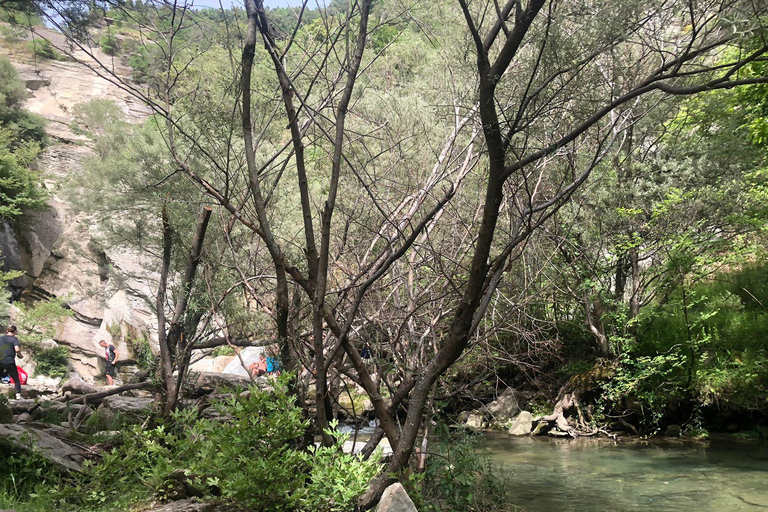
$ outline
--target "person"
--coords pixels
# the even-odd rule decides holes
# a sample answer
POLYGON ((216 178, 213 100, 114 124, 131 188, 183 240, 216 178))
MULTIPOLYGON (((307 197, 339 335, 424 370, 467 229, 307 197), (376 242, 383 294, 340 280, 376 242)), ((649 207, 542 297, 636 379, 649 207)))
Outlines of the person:
POLYGON ((253 377, 259 377, 265 375, 267 372, 267 367, 266 358, 263 352, 259 356, 259 360, 253 363, 249 367, 249 371, 253 377))
POLYGON ((113 386, 113 378, 115 374, 115 369, 117 361, 119 357, 119 353, 113 345, 109 344, 104 340, 100 340, 99 345, 105 349, 105 353, 106 365, 105 373, 108 385, 113 386))
POLYGON ((275 356, 273 351, 270 351, 267 356, 266 361, 266 373, 270 375, 280 375, 280 363, 277 357, 275 356))
POLYGON ((6 335, 0 338, 0 356, 2 359, 0 363, 0 376, 9 376, 13 381, 15 387, 16 399, 21 399, 21 380, 19 376, 15 360, 15 357, 23 358, 20 349, 20 342, 16 336, 17 328, 13 325, 9 325, 6 330, 6 335))

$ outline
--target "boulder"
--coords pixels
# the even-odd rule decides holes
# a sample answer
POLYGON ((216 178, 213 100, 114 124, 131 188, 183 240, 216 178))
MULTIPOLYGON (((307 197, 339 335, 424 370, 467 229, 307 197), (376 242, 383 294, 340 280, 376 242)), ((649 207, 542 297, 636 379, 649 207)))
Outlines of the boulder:
POLYGON ((83 457, 72 447, 46 432, 29 428, 16 424, 0 424, 0 443, 10 447, 27 451, 33 449, 40 453, 47 460, 67 469, 77 471, 82 470, 81 461, 83 457))
MULTIPOLYGON (((202 372, 190 372, 185 382, 185 392, 188 396, 197 397, 211 393, 218 390, 231 389, 239 387, 246 387, 252 383, 250 378, 224 373, 202 372)), ((263 383, 264 379, 255 379, 256 385, 267 384, 263 383)))
POLYGON ((386 488, 376 509, 375 512, 417 512, 417 509, 405 490, 400 483, 395 483, 386 488))
POLYGON ((142 418, 147 416, 151 411, 155 401, 151 398, 145 398, 116 395, 112 395, 104 399, 99 408, 99 411, 108 415, 112 415, 119 413, 125 416, 131 416, 135 418, 142 418))
POLYGON ((20 414, 29 411, 36 403, 36 401, 32 399, 23 399, 19 400, 11 400, 9 404, 11 409, 14 414, 20 414))
POLYGON ((509 430, 509 434, 515 436, 522 436, 531 434, 533 423, 533 416, 530 412, 526 411, 522 411, 514 420, 512 425, 509 430))
POLYGON ((77 394, 88 394, 97 392, 97 388, 92 384, 88 383, 84 381, 79 377, 75 377, 65 382, 62 386, 62 392, 65 393, 69 392, 77 394))
POLYGON ((484 418, 482 414, 477 412, 472 412, 469 416, 466 421, 465 426, 472 429, 479 429, 483 428, 484 424, 484 418))
POLYGON ((494 401, 488 404, 485 408, 487 413, 489 413, 496 422, 502 423, 507 420, 515 417, 520 411, 518 396, 514 389, 508 388, 494 401))

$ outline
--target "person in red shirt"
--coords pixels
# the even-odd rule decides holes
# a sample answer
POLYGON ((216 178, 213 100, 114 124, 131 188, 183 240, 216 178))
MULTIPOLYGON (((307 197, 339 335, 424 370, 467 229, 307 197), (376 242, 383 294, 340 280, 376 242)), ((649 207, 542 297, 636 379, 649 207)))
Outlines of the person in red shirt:
POLYGON ((23 357, 20 351, 20 342, 16 336, 17 328, 13 325, 8 325, 5 336, 0 337, 0 378, 7 375, 11 377, 15 386, 16 395, 16 399, 21 399, 21 380, 19 376, 15 360, 15 357, 21 358, 23 357))

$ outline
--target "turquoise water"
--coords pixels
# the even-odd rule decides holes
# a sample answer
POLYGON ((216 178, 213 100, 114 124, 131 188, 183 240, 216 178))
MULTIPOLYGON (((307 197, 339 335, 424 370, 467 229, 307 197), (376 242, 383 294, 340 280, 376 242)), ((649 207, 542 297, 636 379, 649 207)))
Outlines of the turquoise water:
POLYGON ((686 442, 656 441, 648 443, 589 439, 515 438, 504 435, 488 435, 481 443, 482 449, 507 476, 509 493, 512 502, 528 512, 668 511, 719 512, 768 510, 768 443, 686 442))

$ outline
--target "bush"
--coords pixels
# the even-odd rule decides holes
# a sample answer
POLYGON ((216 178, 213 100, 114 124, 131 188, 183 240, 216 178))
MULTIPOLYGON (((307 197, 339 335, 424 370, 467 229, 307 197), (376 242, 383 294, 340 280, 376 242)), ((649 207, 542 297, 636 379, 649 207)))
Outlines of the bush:
POLYGON ((66 347, 60 346, 40 350, 35 353, 35 360, 37 364, 35 371, 37 375, 43 375, 51 377, 62 377, 67 374, 69 362, 69 351, 66 347))
POLYGON ((478 455, 474 439, 464 432, 449 433, 446 426, 438 428, 438 440, 431 442, 430 451, 424 472, 411 474, 403 480, 418 510, 422 512, 440 512, 448 510, 474 512, 498 512, 516 509, 509 503, 505 483, 499 476, 499 472, 488 459, 478 455))
POLYGON ((183 470, 192 485, 208 496, 215 495, 258 510, 268 503, 270 511, 297 511, 340 512, 354 509, 354 499, 366 490, 370 480, 380 469, 377 454, 367 461, 341 451, 344 435, 334 447, 304 450, 294 446, 294 440, 303 435, 307 425, 293 397, 287 394, 286 378, 282 377, 275 382, 275 390, 269 393, 252 386, 243 396, 235 395, 216 405, 218 411, 232 418, 224 424, 196 417, 196 410, 177 411, 168 423, 147 431, 137 426, 124 431, 124 443, 105 456, 99 464, 88 467, 80 482, 63 495, 78 509, 91 509, 99 504, 130 496, 136 501, 172 495, 171 475, 183 470))
POLYGON ((62 60, 63 56, 55 50, 55 49, 48 40, 42 39, 35 39, 29 42, 29 49, 35 56, 43 59, 54 60, 62 60))
POLYGON ((119 41, 114 35, 110 34, 105 34, 100 38, 99 44, 103 52, 108 55, 113 56, 117 55, 119 51, 119 41))

